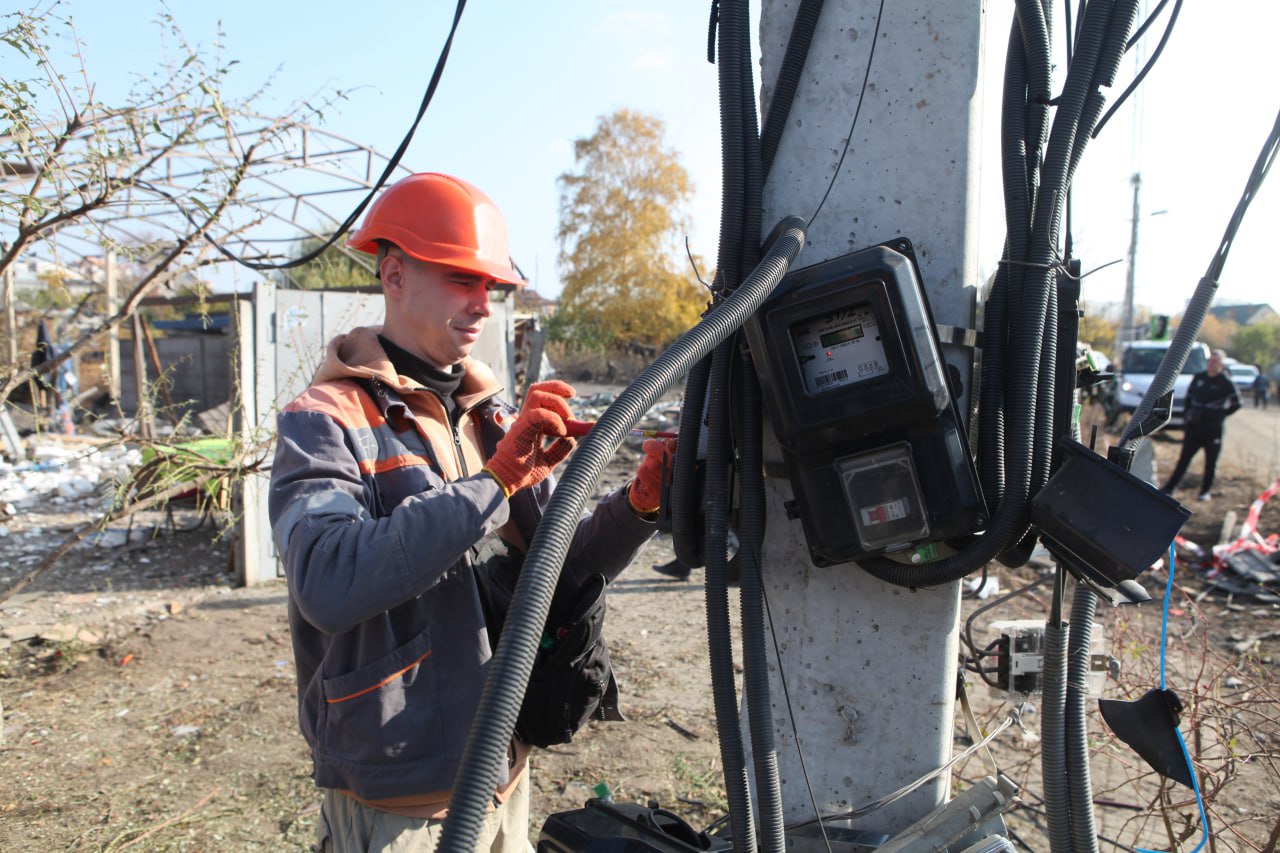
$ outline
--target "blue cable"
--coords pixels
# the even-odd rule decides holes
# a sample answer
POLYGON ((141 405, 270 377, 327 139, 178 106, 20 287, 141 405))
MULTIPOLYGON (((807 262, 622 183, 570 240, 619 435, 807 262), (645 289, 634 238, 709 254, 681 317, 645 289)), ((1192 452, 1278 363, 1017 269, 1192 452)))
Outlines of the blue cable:
MULTIPOLYGON (((1171 542, 1169 547, 1168 566, 1168 575, 1163 605, 1160 666, 1160 690, 1166 689, 1166 656, 1170 601, 1173 587, 1175 564, 1175 543, 1171 542)), ((1208 838, 1208 824, 1201 793, 1190 756, 1180 730, 1175 727, 1175 733, 1181 747, 1197 799, 1203 834, 1202 840, 1191 853, 1197 853, 1204 848, 1208 838)), ((1135 848, 1142 853, 1158 853, 1144 848, 1135 848)))

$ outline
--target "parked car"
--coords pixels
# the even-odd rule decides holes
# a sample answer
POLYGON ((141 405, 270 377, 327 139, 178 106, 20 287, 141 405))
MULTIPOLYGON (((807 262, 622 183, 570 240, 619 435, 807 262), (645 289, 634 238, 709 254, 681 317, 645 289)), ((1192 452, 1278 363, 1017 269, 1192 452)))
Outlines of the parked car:
POLYGON ((1227 364, 1227 369, 1233 382, 1236 386, 1242 397, 1246 397, 1252 393, 1253 384, 1260 373, 1258 366, 1236 362, 1227 364))
MULTIPOLYGON (((1136 410, 1148 390, 1160 364, 1171 345, 1171 341, 1138 341, 1128 344, 1123 351, 1120 368, 1117 378, 1118 386, 1117 402, 1120 412, 1127 416, 1136 410)), ((1194 375, 1206 369, 1211 349, 1204 343, 1195 342, 1181 371, 1175 382, 1171 416, 1168 427, 1182 428, 1187 390, 1194 375)))

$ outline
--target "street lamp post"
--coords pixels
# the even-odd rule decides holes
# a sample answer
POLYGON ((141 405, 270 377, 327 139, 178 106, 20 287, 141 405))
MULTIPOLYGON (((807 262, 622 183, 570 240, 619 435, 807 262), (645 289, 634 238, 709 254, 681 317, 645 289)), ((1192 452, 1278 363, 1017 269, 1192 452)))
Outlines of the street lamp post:
MULTIPOLYGON (((1117 334, 1117 353, 1122 356, 1124 345, 1137 338, 1134 320, 1135 308, 1136 264, 1140 217, 1140 197, 1141 177, 1140 173, 1134 173, 1131 178, 1133 193, 1130 242, 1128 251, 1126 283, 1121 324, 1117 334)), ((1162 209, 1149 213, 1149 217, 1167 214, 1168 210, 1162 209)))

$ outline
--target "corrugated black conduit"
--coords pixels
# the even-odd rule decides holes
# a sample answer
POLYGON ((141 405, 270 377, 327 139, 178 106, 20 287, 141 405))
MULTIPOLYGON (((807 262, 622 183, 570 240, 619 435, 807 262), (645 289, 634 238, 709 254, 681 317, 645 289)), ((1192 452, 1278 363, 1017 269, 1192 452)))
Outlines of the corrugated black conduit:
POLYGON ((708 432, 705 491, 706 499, 706 551, 705 596, 711 681, 718 739, 725 780, 733 845, 736 853, 753 853, 756 842, 735 682, 728 588, 728 523, 731 469, 733 455, 728 397, 733 345, 731 338, 718 345, 713 354, 708 396, 708 432))
POLYGON ((751 359, 740 348, 741 380, 738 384, 742 415, 734 421, 742 425, 739 460, 741 608, 745 689, 758 803, 760 849, 766 853, 781 853, 785 848, 785 830, 770 691, 766 637, 769 630, 766 619, 762 564, 762 556, 766 516, 763 468, 763 421, 762 398, 758 377, 751 359))
POLYGON ((602 415, 593 430, 580 442, 557 487, 532 542, 516 586, 501 639, 493 657, 455 781, 451 808, 442 828, 441 850, 447 853, 473 853, 483 819, 508 748, 557 580, 584 506, 609 460, 643 414, 696 363, 743 324, 777 285, 805 243, 804 220, 798 217, 785 218, 764 258, 742 285, 648 366, 602 415))
MULTIPOLYGON (((1111 3, 1090 3, 1081 26, 1081 36, 1054 119, 1031 216, 1030 239, 1024 259, 1015 256, 1018 234, 1010 234, 1005 296, 993 306, 1004 328, 984 328, 985 346, 995 334, 1005 346, 993 375, 984 359, 984 385, 1005 379, 999 415, 1005 426, 984 446, 989 452, 997 442, 1002 445, 1003 493, 987 531, 952 557, 922 566, 901 564, 885 558, 862 560, 859 565, 884 581, 907 587, 933 586, 957 580, 1022 542, 1025 553, 1030 499, 1046 481, 1054 447, 1054 377, 1056 370, 1056 279, 1059 263, 1056 252, 1072 160, 1078 160, 1076 131, 1088 92, 1095 84, 1094 71, 1111 19, 1111 3)), ((1039 38, 1039 48, 1024 44, 1027 68, 1039 68, 1047 50, 1039 21, 1044 11, 1038 0, 1020 0, 1018 38, 1039 38)), ((1014 168, 1015 184, 1030 186, 1035 152, 1015 137, 1004 139, 1014 158, 1028 167, 1024 179, 1021 165, 1014 168)), ((1027 100, 1034 104, 1044 96, 1028 84, 1027 100)), ((1024 127, 1034 133, 1038 119, 1029 113, 1024 127)), ((988 471, 985 482, 998 482, 1000 477, 988 471)))
POLYGON ((765 117, 760 137, 762 172, 766 175, 770 172, 801 77, 812 40, 825 0, 804 0, 797 11, 779 72, 770 101, 770 108, 765 117))
POLYGON ((1064 736, 1066 748, 1066 772, 1070 810, 1070 833, 1075 853, 1098 853, 1098 844, 1089 759, 1086 708, 1091 657, 1091 641, 1097 602, 1097 595, 1083 584, 1077 584, 1074 592, 1067 646, 1067 667, 1064 736))

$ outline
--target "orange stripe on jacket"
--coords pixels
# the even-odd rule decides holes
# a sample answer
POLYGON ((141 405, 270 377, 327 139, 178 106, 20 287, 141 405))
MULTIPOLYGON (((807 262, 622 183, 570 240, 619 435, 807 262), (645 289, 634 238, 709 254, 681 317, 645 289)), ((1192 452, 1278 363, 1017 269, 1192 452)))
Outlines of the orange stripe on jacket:
POLYGON ((433 466, 432 461, 427 457, 414 454, 406 454, 386 459, 374 460, 364 460, 359 463, 359 468, 362 474, 377 474, 401 468, 419 465, 433 466))
POLYGON ((431 654, 430 649, 420 657, 409 665, 391 675, 379 682, 366 688, 346 696, 335 698, 326 698, 326 703, 333 704, 347 701, 375 691, 398 678, 411 669, 417 666, 431 654))

